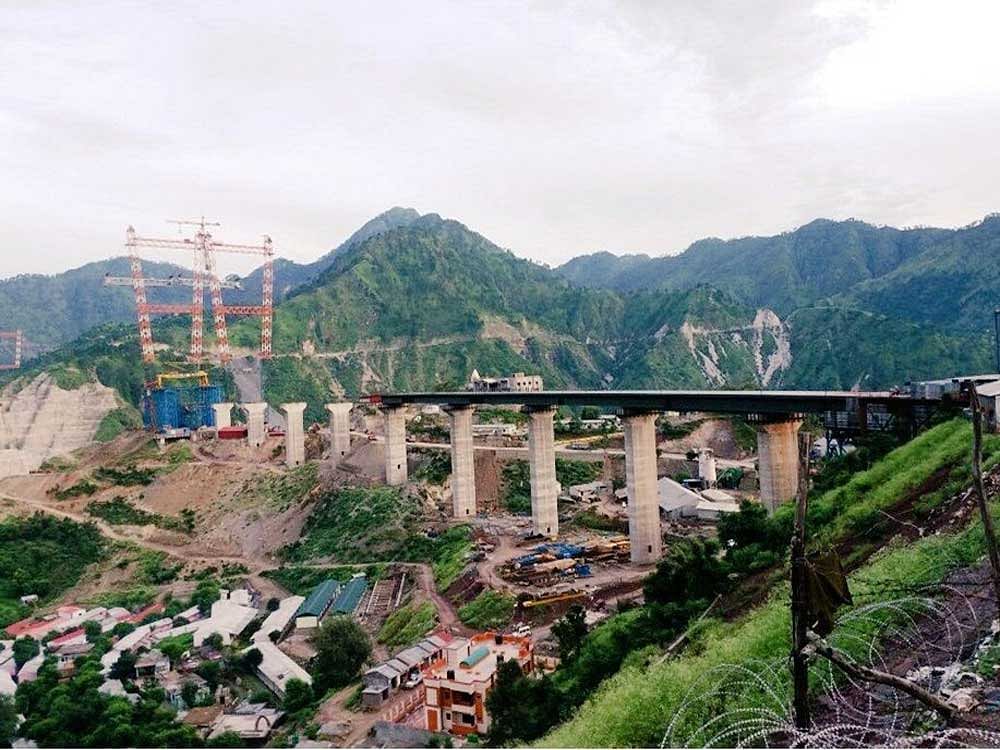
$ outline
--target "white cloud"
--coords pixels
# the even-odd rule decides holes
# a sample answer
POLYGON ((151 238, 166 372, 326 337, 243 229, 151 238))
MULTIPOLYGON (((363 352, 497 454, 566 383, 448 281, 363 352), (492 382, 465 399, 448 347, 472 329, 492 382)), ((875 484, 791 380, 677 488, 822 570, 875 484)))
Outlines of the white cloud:
POLYGON ((0 200, 5 261, 0 274, 57 270, 118 251, 127 223, 151 234, 167 230, 164 219, 205 213, 223 221, 220 237, 237 242, 269 233, 286 256, 308 261, 336 244, 372 215, 395 204, 455 217, 517 253, 552 263, 595 249, 671 252, 704 235, 730 236, 781 231, 819 216, 866 218, 875 222, 961 224, 994 209, 992 184, 1000 163, 991 128, 1000 107, 999 49, 988 42, 998 11, 995 3, 733 2, 393 3, 113 3, 23 2, 5 8, 0 33, 0 200))

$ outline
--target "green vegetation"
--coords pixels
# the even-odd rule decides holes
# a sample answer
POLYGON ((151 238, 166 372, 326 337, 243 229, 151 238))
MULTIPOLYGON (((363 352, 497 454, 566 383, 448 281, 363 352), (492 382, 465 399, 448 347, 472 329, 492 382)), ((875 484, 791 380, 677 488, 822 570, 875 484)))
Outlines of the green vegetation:
MULTIPOLYGON (((502 492, 502 500, 508 511, 520 515, 531 514, 530 489, 530 475, 528 462, 523 460, 515 460, 505 463, 502 472, 503 487, 502 492)), ((601 462, 563 459, 556 458, 556 478, 564 488, 577 484, 583 484, 596 480, 601 474, 603 467, 601 462)))
POLYGON ((430 602, 423 602, 419 604, 409 604, 399 609, 389 616, 378 633, 377 640, 391 649, 410 645, 421 639, 433 628, 437 621, 435 606, 430 602))
POLYGON ((300 539, 280 551, 288 562, 303 562, 317 558, 330 557, 341 563, 356 563, 394 560, 431 563, 439 586, 446 587, 460 573, 471 546, 470 533, 467 526, 452 527, 439 535, 422 532, 423 511, 419 500, 393 487, 341 488, 326 492, 320 497, 300 539))
POLYGON ((579 512, 574 516, 573 520, 577 525, 597 531, 618 532, 627 532, 627 523, 588 509, 579 512))
POLYGON ((353 618, 346 616, 326 617, 313 639, 313 643, 317 652, 313 661, 312 674, 314 681, 314 690, 320 694, 332 688, 341 688, 353 681, 369 658, 372 648, 368 636, 353 618))
POLYGON ((164 529, 191 532, 194 527, 195 519, 194 512, 189 509, 184 509, 179 517, 170 517, 140 509, 124 497, 117 496, 110 500, 104 501, 96 500, 89 502, 85 509, 87 514, 101 519, 110 525, 153 525, 164 529))
POLYGON ((148 550, 144 550, 139 554, 138 561, 139 574, 138 578, 139 582, 144 584, 157 585, 168 583, 176 579, 179 572, 183 568, 183 564, 167 564, 167 553, 148 550))
POLYGON ((87 479, 83 479, 72 485, 64 489, 57 486, 48 492, 58 500, 65 500, 76 497, 93 495, 101 488, 96 484, 87 479))
POLYGON ((25 594, 36 594, 43 600, 51 599, 77 583, 86 567, 103 559, 106 544, 95 526, 39 514, 25 518, 12 518, 0 523, 0 617, 4 626, 17 619, 24 611, 17 600, 25 594))
POLYGON ((458 611, 459 617, 463 623, 469 627, 479 630, 485 630, 501 628, 509 623, 513 614, 515 603, 514 598, 496 591, 486 590, 479 594, 474 600, 463 606, 458 611))
POLYGON ((522 425, 528 422, 529 416, 523 412, 518 410, 509 408, 480 406, 476 408, 475 414, 476 422, 480 424, 498 424, 496 423, 522 425))
POLYGON ((109 467, 101 467, 95 470, 93 475, 95 479, 112 485, 123 486, 145 486, 150 484, 155 480, 156 470, 149 468, 138 468, 133 464, 120 469, 109 467))
POLYGON ((102 419, 98 426, 94 439, 98 442, 110 442, 128 430, 138 429, 142 427, 142 418, 138 411, 131 407, 119 407, 108 412, 102 419))
POLYGON ((271 579, 292 593, 299 595, 307 595, 313 588, 324 580, 331 579, 343 582, 349 580, 358 573, 364 573, 373 580, 383 577, 388 566, 381 564, 376 565, 356 566, 348 565, 321 567, 305 567, 289 566, 266 571, 262 574, 271 579))
POLYGON ((444 451, 427 451, 424 455, 424 459, 414 473, 414 478, 436 485, 444 485, 451 476, 451 458, 449 453, 444 451))
POLYGON ((94 381, 92 376, 84 370, 68 365, 57 365, 50 368, 48 372, 55 382, 56 386, 64 390, 75 390, 94 381))
POLYGON ((158 688, 140 689, 139 699, 134 705, 124 698, 105 695, 97 691, 104 680, 99 659, 102 649, 97 649, 78 660, 75 675, 67 681, 60 681, 55 661, 50 659, 43 665, 37 680, 19 685, 16 695, 17 710, 26 718, 18 733, 44 747, 193 747, 202 744, 194 728, 175 722, 175 711, 166 707, 163 690, 158 688))
POLYGON ((279 511, 283 511, 304 501, 309 494, 318 485, 318 463, 308 462, 285 473, 259 473, 246 481, 236 497, 238 502, 254 506, 266 505, 279 511))

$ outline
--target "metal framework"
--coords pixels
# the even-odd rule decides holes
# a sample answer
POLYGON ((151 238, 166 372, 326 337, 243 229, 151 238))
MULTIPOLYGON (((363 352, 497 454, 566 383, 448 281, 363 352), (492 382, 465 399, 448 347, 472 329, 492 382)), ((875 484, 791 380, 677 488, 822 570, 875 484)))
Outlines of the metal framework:
MULTIPOLYGON (((179 225, 191 224, 198 227, 194 238, 171 239, 139 236, 131 225, 127 228, 125 244, 130 258, 131 274, 130 281, 135 294, 142 360, 148 363, 154 361, 154 355, 150 319, 151 314, 191 314, 192 320, 189 359, 198 362, 203 358, 203 329, 204 285, 207 280, 210 291, 214 327, 220 360, 224 363, 232 359, 226 320, 227 315, 247 315, 261 317, 261 334, 260 357, 265 360, 272 356, 273 284, 273 249, 270 237, 265 236, 261 245, 249 245, 217 242, 207 228, 219 224, 206 221, 203 216, 199 221, 174 221, 179 225), (186 251, 193 254, 193 272, 190 280, 184 279, 177 281, 176 285, 192 285, 192 301, 190 305, 168 304, 150 304, 146 296, 147 279, 142 276, 141 260, 138 253, 138 248, 151 248, 186 251), (225 305, 222 296, 222 288, 234 288, 230 282, 221 281, 216 272, 215 253, 228 253, 264 256, 261 305, 225 305)), ((115 284, 125 283, 120 277, 111 277, 113 281, 104 283, 115 284)), ((154 283, 148 286, 171 286, 175 283, 154 283)))
POLYGON ((0 364, 0 370, 10 370, 19 369, 21 365, 23 345, 23 332, 19 329, 14 331, 0 331, 0 340, 14 340, 14 359, 11 363, 0 364))

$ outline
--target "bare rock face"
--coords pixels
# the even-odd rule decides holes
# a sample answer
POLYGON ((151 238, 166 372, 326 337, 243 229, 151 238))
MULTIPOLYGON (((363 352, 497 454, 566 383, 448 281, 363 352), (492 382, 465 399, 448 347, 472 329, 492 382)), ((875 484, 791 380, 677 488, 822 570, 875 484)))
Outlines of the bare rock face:
POLYGON ((38 468, 45 460, 54 456, 66 454, 91 442, 103 417, 118 406, 116 391, 95 381, 73 390, 65 390, 57 386, 51 376, 43 373, 26 384, 16 381, 7 386, 0 395, 0 477, 23 474, 38 468))

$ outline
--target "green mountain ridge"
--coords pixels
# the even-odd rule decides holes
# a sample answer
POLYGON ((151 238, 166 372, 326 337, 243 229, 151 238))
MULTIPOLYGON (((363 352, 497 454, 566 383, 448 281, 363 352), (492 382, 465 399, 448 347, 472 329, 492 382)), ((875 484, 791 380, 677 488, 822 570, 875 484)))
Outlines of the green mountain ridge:
MULTIPOLYGON (((543 375, 547 388, 720 388, 884 388, 914 379, 991 369, 991 342, 987 333, 918 323, 866 309, 855 298, 825 299, 786 311, 752 303, 714 285, 622 291, 588 288, 570 282, 553 270, 513 255, 456 221, 406 212, 399 224, 342 245, 315 279, 292 291, 276 308, 274 326, 275 358, 264 365, 265 396, 271 401, 308 400, 319 411, 324 400, 389 390, 462 388, 473 369, 492 374, 526 371, 543 375)), ((66 365, 113 374, 114 386, 130 397, 141 384, 142 368, 134 364, 114 366, 115 356, 134 357, 135 333, 126 325, 105 331, 102 344, 82 339, 53 352, 20 373, 66 365)), ((913 254, 861 242, 853 257, 867 267, 906 272, 913 254)), ((158 355, 163 363, 182 363, 187 344, 185 318, 157 322, 155 338, 169 347, 158 355)), ((232 324, 231 339, 237 350, 252 354, 257 345, 260 323, 248 318, 232 324)))

